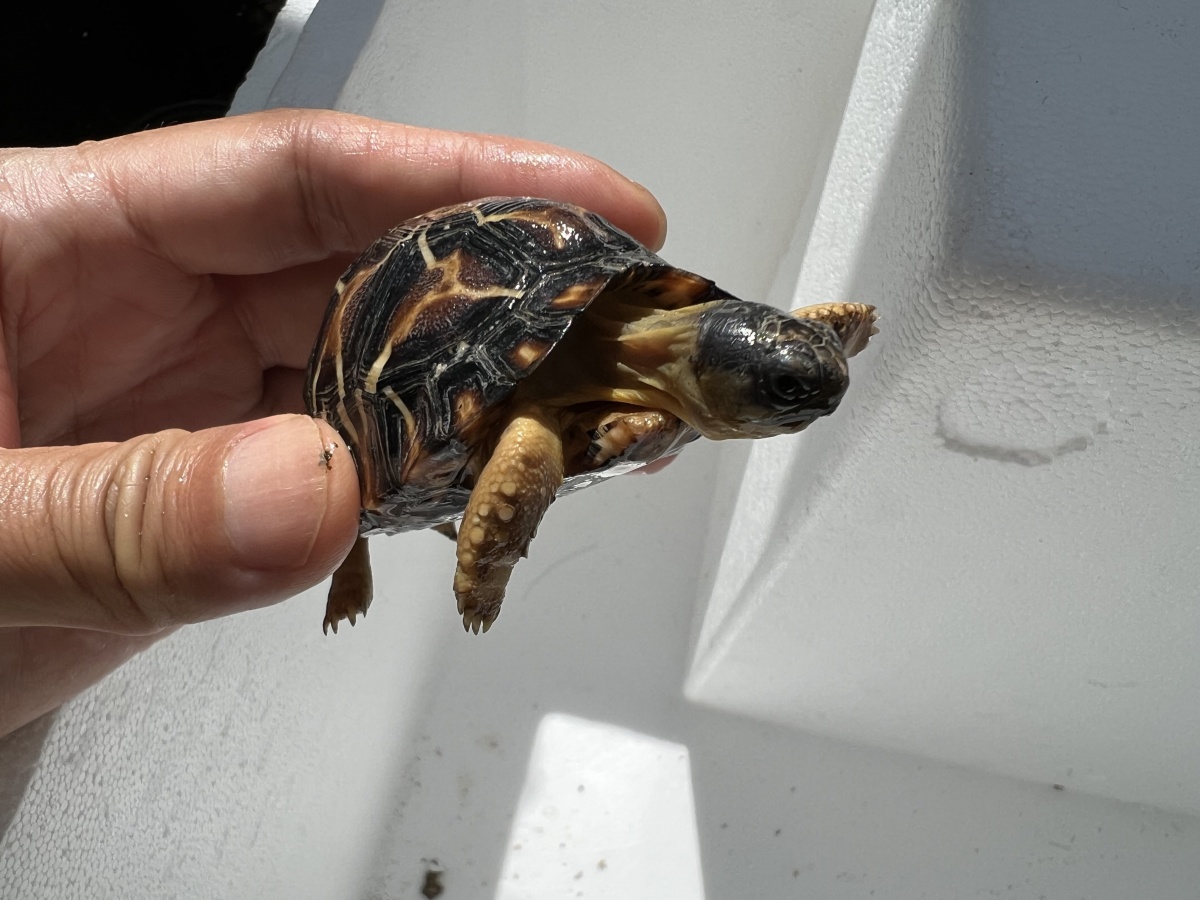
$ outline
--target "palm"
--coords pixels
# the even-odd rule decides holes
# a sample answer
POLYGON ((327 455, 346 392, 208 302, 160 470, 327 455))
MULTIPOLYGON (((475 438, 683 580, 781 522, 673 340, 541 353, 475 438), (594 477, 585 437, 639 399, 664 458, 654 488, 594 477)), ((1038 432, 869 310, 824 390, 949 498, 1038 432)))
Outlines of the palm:
POLYGON ((324 261, 257 276, 191 275, 135 250, 101 262, 104 267, 85 276, 88 260, 78 263, 79 273, 64 273, 67 285, 88 283, 87 292, 39 288, 24 299, 26 327, 18 328, 21 442, 31 445, 117 440, 170 427, 194 429, 286 411, 299 411, 303 369, 330 287, 345 259, 324 261))
MULTIPOLYGON (((597 162, 553 148, 506 139, 424 131, 332 114, 283 112, 175 128, 62 151, 0 151, 0 449, 116 441, 173 427, 193 430, 301 409, 303 373, 333 282, 357 250, 397 221, 442 205, 495 194, 525 194, 572 201, 591 207, 650 244, 661 243, 662 214, 650 196, 597 162)), ((158 637, 59 627, 80 622, 79 610, 96 612, 90 583, 78 582, 33 617, 0 591, 0 732, 64 701, 158 637)), ((7 577, 20 595, 43 573, 22 571, 23 560, 0 557, 0 589, 7 577)), ((184 621, 225 612, 198 607, 184 621)), ((20 510, 1 525, 20 530, 20 510)), ((255 603, 279 599, 268 587, 255 603)))
MULTIPOLYGON (((340 260, 324 261, 254 278, 188 274, 140 252, 132 251, 104 259, 75 261, 73 270, 59 271, 63 289, 34 279, 40 288, 14 300, 23 313, 16 335, 18 393, 0 389, 0 396, 17 397, 22 444, 35 445, 117 440, 170 427, 193 429, 299 409, 306 340, 317 331, 322 306, 320 285, 333 283, 324 270, 341 266, 340 260), (254 316, 254 297, 280 296, 279 315, 254 316), (310 280, 312 287, 284 298, 287 285, 310 280), (86 294, 72 287, 87 283, 86 294)), ((159 636, 103 635, 75 628, 21 627, 0 630, 0 681, 25 682, 52 701, 72 692, 71 685, 93 681, 159 636), (19 661, 15 678, 3 661, 19 661)))

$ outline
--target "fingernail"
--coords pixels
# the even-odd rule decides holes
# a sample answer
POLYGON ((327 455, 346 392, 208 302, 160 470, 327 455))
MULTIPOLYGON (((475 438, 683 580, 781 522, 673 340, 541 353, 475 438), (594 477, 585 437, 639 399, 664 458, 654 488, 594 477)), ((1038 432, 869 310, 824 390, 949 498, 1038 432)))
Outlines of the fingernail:
POLYGON ((634 185, 642 191, 649 199, 652 202, 658 213, 659 226, 657 236, 649 245, 651 249, 656 251, 661 249, 665 243, 668 230, 668 221, 665 211, 655 195, 642 183, 634 181, 634 185))
POLYGON ((323 452, 321 433, 311 419, 301 416, 279 416, 252 423, 229 451, 224 470, 224 497, 226 530, 236 557, 250 570, 300 569, 307 561, 326 511, 328 470, 323 452))

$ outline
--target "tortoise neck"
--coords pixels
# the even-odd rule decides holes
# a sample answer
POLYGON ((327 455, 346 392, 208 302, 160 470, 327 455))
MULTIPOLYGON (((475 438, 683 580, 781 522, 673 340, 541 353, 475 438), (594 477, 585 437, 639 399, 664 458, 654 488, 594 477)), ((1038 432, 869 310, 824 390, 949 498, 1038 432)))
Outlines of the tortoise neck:
POLYGON ((569 331, 520 388, 521 398, 561 407, 600 402, 619 403, 642 408, 667 410, 702 431, 696 420, 703 403, 692 364, 698 336, 698 320, 711 303, 671 310, 653 309, 615 293, 600 296, 576 320, 569 331))

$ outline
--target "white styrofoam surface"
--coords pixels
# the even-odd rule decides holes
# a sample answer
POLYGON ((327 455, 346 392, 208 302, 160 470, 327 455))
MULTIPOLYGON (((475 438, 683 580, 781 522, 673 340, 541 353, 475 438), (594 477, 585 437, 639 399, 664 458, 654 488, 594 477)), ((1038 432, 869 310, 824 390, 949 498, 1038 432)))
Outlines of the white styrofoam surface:
POLYGON ((621 900, 634 896, 688 898, 705 897, 687 746, 627 730, 558 713, 542 718, 535 737, 496 892, 496 900, 520 900, 527 897, 566 897, 586 892, 588 897, 621 900))
POLYGON ((807 443, 766 442, 754 448, 688 685, 692 698, 797 727, 1130 800, 1200 812, 1200 633, 1199 476, 1200 378, 1195 363, 1200 335, 1200 159, 1197 155, 1200 23, 1194 4, 1181 0, 1093 14, 1090 3, 912 6, 905 15, 876 15, 797 290, 798 301, 845 296, 880 304, 885 333, 859 374, 855 406, 807 443))
POLYGON ((240 88, 229 111, 231 116, 266 108, 272 91, 284 73, 315 7, 318 0, 286 0, 272 26, 264 46, 257 56, 253 68, 240 88))
MULTIPOLYGON (((275 58, 243 89, 242 106, 327 104, 421 124, 507 132, 568 144, 599 155, 655 189, 673 219, 667 258, 715 276, 730 289, 781 304, 854 294, 882 305, 888 317, 880 344, 856 361, 854 392, 839 415, 800 438, 762 444, 742 477, 744 450, 695 446, 662 475, 621 479, 556 505, 516 579, 503 617, 484 640, 461 635, 448 594, 453 547, 431 534, 375 542, 379 598, 365 624, 328 641, 319 634, 320 589, 278 608, 192 628, 135 661, 64 711, 52 728, 27 794, 0 846, 0 897, 415 897, 435 859, 449 898, 692 897, 1195 897, 1200 877, 1200 819, 1079 793, 1162 792, 1150 761, 1178 779, 1191 725, 1177 702, 1193 670, 1178 655, 1190 610, 1161 565, 1188 537, 1155 527, 1160 517, 1186 514, 1187 494, 1144 497, 1121 483, 1075 491, 1052 522, 1041 492, 1119 437, 1112 370, 1064 381, 1059 336, 1084 315, 1096 340, 1121 340, 1152 393, 1188 371, 1163 365, 1143 322, 1164 295, 1135 315, 1127 280, 1110 324, 1097 320, 1090 284, 1063 298, 1005 269, 1029 263, 1013 247, 1069 258, 1044 239, 1003 241, 1007 221, 1043 200, 1041 187, 1005 194, 1026 164, 1015 136, 1003 171, 964 194, 960 166, 1018 128, 1027 107, 985 73, 1030 68, 983 52, 1016 53, 1011 28, 1102 46, 1103 27, 1042 19, 1025 3, 1011 25, 936 2, 877 2, 844 126, 841 121, 871 5, 867 2, 762 2, 748 6, 495 4, 321 0, 282 72, 275 58), (1043 609, 1049 564, 1085 567, 1035 540, 1108 519, 1118 502, 1131 539, 1175 540, 1141 574, 1153 602, 1085 603, 1082 588, 1043 609), (1170 685, 1126 675, 1157 640, 1182 677, 1170 685), (1028 776, 1027 782, 819 736, 823 732, 1028 776), (1090 693, 1056 679, 1080 660, 1092 662, 1090 693), (1119 791, 1092 779, 1099 761, 1125 779, 1119 791), (871 576, 890 586, 885 602, 857 590, 871 576), (1003 345, 1006 366, 983 378, 981 364, 1003 345), (1020 407, 996 397, 999 384, 1028 392, 1020 407), (1142 730, 1118 746, 1123 720, 1142 730), (1069 414, 1046 426, 1045 408, 1069 414)), ((1147 96, 1162 72, 1144 52, 1124 68, 1147 96)), ((1150 469, 1187 449, 1146 440, 1135 448, 1150 469)), ((1104 545, 1091 586, 1102 599, 1119 550, 1104 545)), ((1095 268, 1073 274, 1132 277, 1130 249, 1120 272, 1095 268)), ((1159 330, 1175 340, 1187 304, 1159 330)), ((1156 265, 1174 266, 1180 243, 1163 248, 1156 265)), ((1196 36, 1179 22, 1166 28, 1186 43, 1196 36)), ((1137 20, 1181 11, 1165 2, 1137 20)))

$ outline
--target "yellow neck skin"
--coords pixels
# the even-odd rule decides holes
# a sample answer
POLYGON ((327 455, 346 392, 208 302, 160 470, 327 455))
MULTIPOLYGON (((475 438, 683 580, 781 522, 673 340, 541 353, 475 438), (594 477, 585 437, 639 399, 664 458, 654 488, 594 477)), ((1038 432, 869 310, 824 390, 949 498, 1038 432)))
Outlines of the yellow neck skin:
POLYGON ((575 322, 568 333, 521 388, 523 398, 561 407, 603 401, 668 411, 704 433, 713 430, 691 364, 696 344, 698 319, 710 304, 690 306, 675 310, 652 309, 635 302, 627 302, 617 292, 598 298, 575 322))

